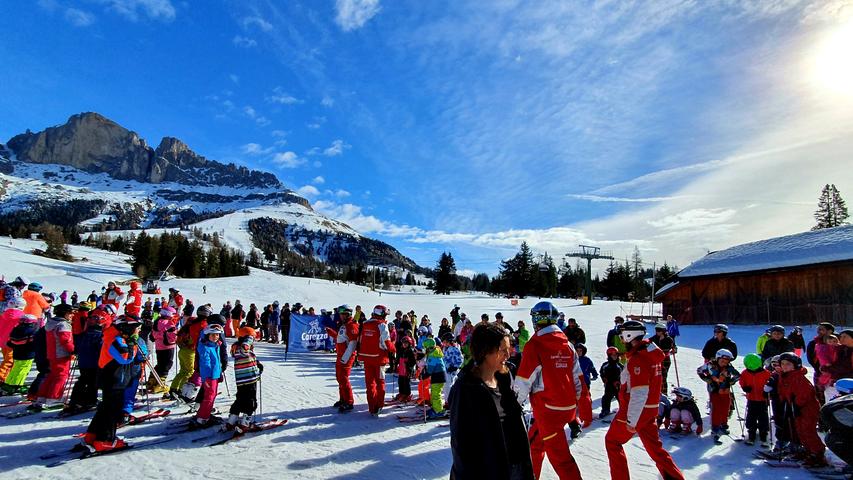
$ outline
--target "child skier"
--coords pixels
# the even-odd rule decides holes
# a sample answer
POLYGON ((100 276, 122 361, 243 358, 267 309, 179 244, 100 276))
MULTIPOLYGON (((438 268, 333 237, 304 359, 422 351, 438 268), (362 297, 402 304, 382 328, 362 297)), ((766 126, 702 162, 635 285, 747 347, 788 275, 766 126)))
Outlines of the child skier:
POLYGON ((12 330, 7 346, 13 349, 13 366, 7 375, 4 383, 0 386, 5 394, 26 394, 27 388, 24 384, 32 366, 33 360, 35 358, 34 337, 39 328, 39 320, 33 315, 22 315, 19 320, 18 325, 12 330))
POLYGON ((605 388, 601 403, 601 410, 599 414, 599 418, 603 418, 611 414, 611 401, 617 397, 621 384, 621 375, 624 367, 620 362, 619 352, 617 348, 613 347, 609 347, 606 351, 608 359, 600 368, 599 373, 605 388))
POLYGON ((578 410, 577 417, 569 424, 571 431, 571 438, 577 438, 581 432, 581 422, 583 422, 583 428, 589 427, 592 421, 592 401, 589 389, 592 380, 598 380, 598 374, 591 359, 586 357, 587 351, 587 347, 582 343, 578 343, 574 345, 578 356, 577 359, 584 377, 584 382, 581 395, 578 401, 578 410))
POLYGON ((779 392, 780 400, 789 406, 789 410, 793 413, 793 426, 801 443, 807 452, 803 465, 808 468, 828 466, 825 456, 825 446, 816 432, 819 415, 820 406, 817 399, 814 387, 807 378, 807 370, 802 367, 802 360, 792 352, 787 352, 779 355, 780 367, 782 371, 779 383, 779 392))
POLYGON ((676 387, 671 391, 675 396, 671 404, 668 419, 668 428, 671 433, 681 433, 688 434, 693 433, 691 424, 696 423, 695 435, 700 435, 703 431, 703 424, 702 417, 691 391, 685 387, 676 387))
POLYGON ((397 364, 398 386, 399 393, 395 396, 394 400, 403 403, 411 402, 412 398, 411 389, 411 378, 414 374, 417 360, 415 355, 414 342, 411 336, 406 332, 400 340, 397 355, 397 364))
POLYGON ((763 389, 768 396, 770 402, 775 433, 776 445, 773 450, 776 452, 781 452, 789 448, 791 439, 790 424, 785 406, 781 400, 779 394, 779 383, 782 372, 779 362, 780 355, 771 358, 770 365, 770 371, 771 375, 763 389))
POLYGON ((74 349, 74 345, 70 323, 73 312, 71 306, 67 304, 61 304, 54 307, 54 317, 47 321, 45 328, 46 352, 50 364, 49 373, 39 388, 37 401, 28 407, 32 410, 39 411, 46 407, 61 406, 64 393, 64 388, 70 372, 74 349))
POLYGON ((769 423, 767 394, 765 393, 764 388, 771 376, 771 372, 764 368, 761 359, 757 354, 751 353, 744 358, 745 369, 741 373, 739 384, 742 390, 747 394, 746 417, 746 425, 748 436, 745 442, 748 445, 754 445, 756 438, 756 428, 758 431, 758 437, 762 448, 769 447, 768 439, 769 423))
POLYGON ((234 369, 237 388, 236 399, 230 408, 229 415, 225 428, 229 430, 235 429, 240 430, 248 428, 251 423, 251 418, 257 408, 257 385, 263 372, 263 365, 258 361, 253 349, 255 334, 254 330, 248 327, 240 328, 238 341, 231 346, 231 353, 234 359, 234 369))
POLYGON ((715 442, 719 442, 720 436, 729 434, 729 428, 727 424, 727 419, 732 400, 731 388, 739 379, 740 375, 730 364, 734 357, 728 349, 720 349, 715 353, 715 358, 697 369, 698 377, 708 384, 708 390, 711 403, 711 424, 715 442))
POLYGON ((197 360, 200 378, 202 382, 204 393, 199 409, 191 424, 191 428, 203 428, 216 422, 216 418, 211 416, 214 401, 218 391, 218 383, 223 371, 222 370, 219 352, 221 343, 221 338, 224 333, 224 328, 219 325, 210 325, 203 331, 197 347, 197 360))
POLYGON ((427 418, 438 418, 446 416, 445 412, 443 399, 441 394, 446 380, 446 369, 443 354, 440 348, 437 348, 435 340, 430 337, 423 339, 423 344, 426 361, 425 368, 426 373, 430 378, 430 398, 431 408, 427 413, 427 418))
POLYGON ((166 393, 168 389, 165 384, 168 375, 173 365, 177 338, 177 312, 171 307, 166 306, 160 309, 159 315, 153 326, 152 333, 155 342, 156 360, 155 372, 160 378, 164 385, 159 384, 156 378, 152 372, 148 381, 148 387, 149 391, 156 394, 161 393, 166 393))
POLYGON ((448 397, 452 386, 455 382, 457 377, 458 371, 461 367, 463 362, 463 357, 460 349, 456 345, 453 336, 451 332, 447 332, 442 340, 444 359, 447 371, 446 380, 443 392, 445 403, 448 403, 448 397))
POLYGON ((98 369, 103 340, 103 329, 109 325, 109 318, 106 314, 94 313, 86 318, 86 323, 83 331, 74 337, 74 344, 78 362, 79 377, 72 390, 69 405, 66 409, 68 412, 83 411, 91 409, 97 406, 98 387, 97 382, 98 369))
POLYGON ((18 324, 20 319, 25 313, 26 301, 21 297, 10 298, 6 303, 6 308, 0 316, 0 347, 2 347, 3 358, 0 364, 0 383, 5 382, 6 378, 14 363, 13 353, 13 349, 7 345, 11 332, 18 324))

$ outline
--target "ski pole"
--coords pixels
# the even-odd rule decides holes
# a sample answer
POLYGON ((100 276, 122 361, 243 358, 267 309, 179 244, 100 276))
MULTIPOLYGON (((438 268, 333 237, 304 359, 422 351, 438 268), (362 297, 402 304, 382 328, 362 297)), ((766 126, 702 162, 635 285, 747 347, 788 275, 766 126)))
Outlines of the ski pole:
POLYGON ((229 385, 227 381, 227 376, 225 375, 223 375, 224 381, 226 388, 227 397, 230 399, 231 397, 229 385))
POLYGON ((768 414, 768 421, 770 441, 770 449, 772 450, 774 446, 774 425, 775 421, 770 414, 771 410, 770 406, 770 402, 768 401, 765 409, 768 414))
POLYGON ((68 403, 71 393, 72 388, 73 390, 73 383, 74 373, 77 368, 78 361, 76 356, 74 356, 72 363, 71 369, 67 378, 63 386, 63 394, 62 401, 63 405, 68 403))
POLYGON ((680 381, 676 356, 677 358, 677 352, 673 352, 672 356, 673 362, 673 364, 675 368, 676 377, 677 387, 680 387, 680 381))
POLYGON ((735 412, 736 412, 741 431, 741 440, 745 439, 745 435, 743 419, 740 414, 738 405, 737 398, 734 394, 734 392, 732 389, 732 399, 734 403, 735 412))
POLYGON ((259 389, 259 414, 263 416, 263 396, 262 381, 262 377, 259 377, 258 381, 259 389))

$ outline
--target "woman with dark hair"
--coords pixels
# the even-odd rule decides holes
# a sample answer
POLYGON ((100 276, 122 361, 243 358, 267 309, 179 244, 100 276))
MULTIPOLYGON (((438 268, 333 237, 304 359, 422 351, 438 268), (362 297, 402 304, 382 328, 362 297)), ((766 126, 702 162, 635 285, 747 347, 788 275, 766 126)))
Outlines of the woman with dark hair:
POLYGON ((521 479, 534 479, 530 450, 521 407, 511 386, 512 380, 505 364, 511 353, 510 341, 506 330, 495 324, 482 324, 474 328, 470 341, 472 360, 462 370, 449 395, 451 442, 453 461, 450 478, 458 480, 480 478, 516 480, 521 479))

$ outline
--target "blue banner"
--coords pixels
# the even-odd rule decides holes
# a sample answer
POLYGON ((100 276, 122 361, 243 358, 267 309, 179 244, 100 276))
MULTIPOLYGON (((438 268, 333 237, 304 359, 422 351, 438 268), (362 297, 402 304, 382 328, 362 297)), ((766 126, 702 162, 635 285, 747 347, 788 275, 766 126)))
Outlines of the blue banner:
POLYGON ((325 329, 327 326, 335 330, 335 324, 331 317, 327 316, 291 314, 290 321, 291 319, 288 349, 289 352, 303 352, 329 350, 334 348, 333 340, 329 336, 325 329))

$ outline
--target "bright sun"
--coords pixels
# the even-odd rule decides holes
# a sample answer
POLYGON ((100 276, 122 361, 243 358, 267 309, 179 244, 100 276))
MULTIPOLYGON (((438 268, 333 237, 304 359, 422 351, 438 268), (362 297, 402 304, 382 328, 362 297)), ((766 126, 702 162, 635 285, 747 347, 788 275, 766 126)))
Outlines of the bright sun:
POLYGON ((813 67, 814 80, 822 87, 837 93, 853 96, 853 19, 841 27, 830 33, 818 47, 814 60, 813 67))

